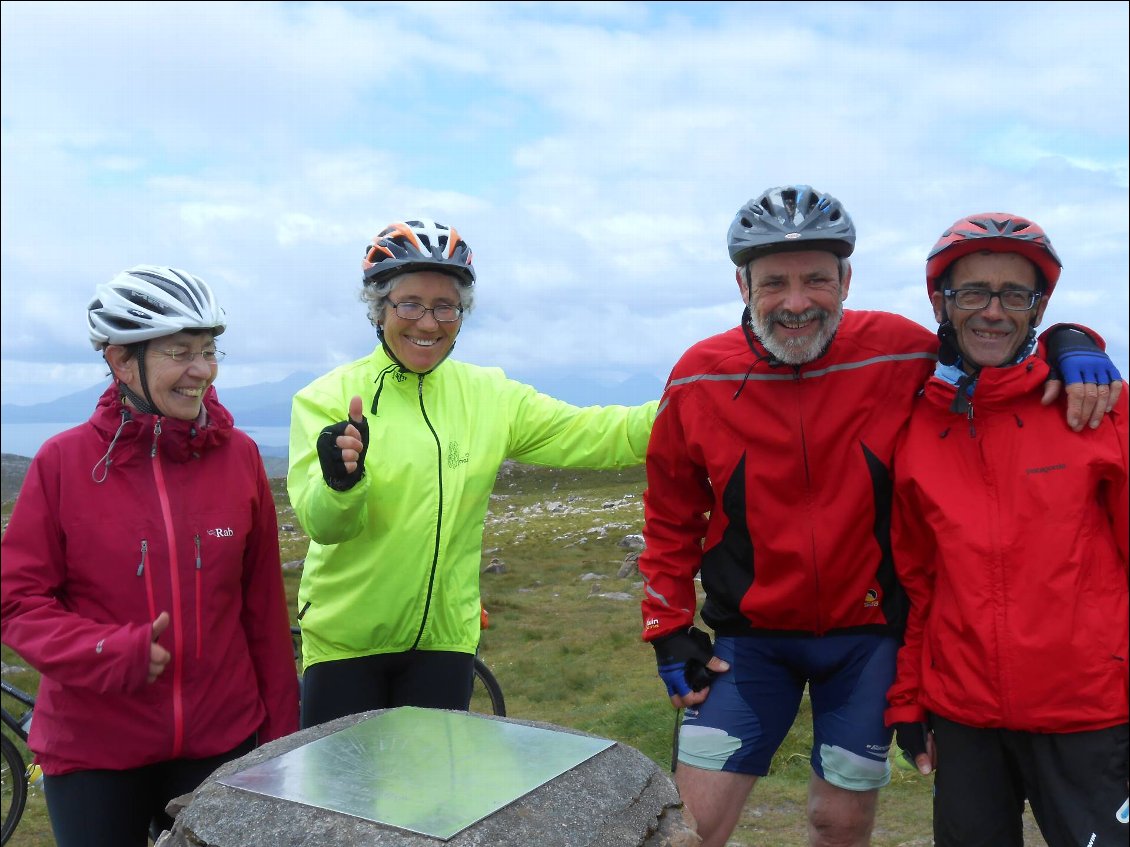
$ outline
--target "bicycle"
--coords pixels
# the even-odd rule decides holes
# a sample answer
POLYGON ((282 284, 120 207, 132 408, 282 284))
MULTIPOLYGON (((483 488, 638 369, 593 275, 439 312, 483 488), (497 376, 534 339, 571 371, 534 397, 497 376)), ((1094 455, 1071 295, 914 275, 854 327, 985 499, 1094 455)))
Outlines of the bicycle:
MULTIPOLYGON (((491 670, 476 652, 473 664, 473 688, 469 711, 502 717, 506 716, 505 701, 501 686, 491 670)), ((300 649, 301 627, 293 624, 290 628, 296 661, 300 658, 300 649)), ((484 607, 481 612, 480 621, 481 630, 489 627, 489 617, 484 607)), ((300 697, 302 679, 299 672, 300 697)))
MULTIPOLYGON (((38 765, 25 763, 22 753, 7 733, 1 733, 0 740, 2 790, 3 816, 0 825, 0 845, 7 844, 25 811, 29 783, 35 781, 38 765)), ((19 717, 9 712, 7 708, 0 706, 0 718, 5 726, 26 744, 35 704, 35 697, 5 680, 0 680, 3 692, 27 707, 19 717)))

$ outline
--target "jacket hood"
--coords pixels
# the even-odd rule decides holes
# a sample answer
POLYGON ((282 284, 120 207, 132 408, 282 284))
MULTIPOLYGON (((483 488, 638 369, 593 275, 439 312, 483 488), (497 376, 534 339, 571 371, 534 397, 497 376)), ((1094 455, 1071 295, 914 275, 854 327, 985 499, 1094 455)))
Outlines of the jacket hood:
POLYGON ((135 455, 146 455, 153 445, 153 435, 158 419, 161 427, 159 445, 162 455, 178 462, 184 462, 229 441, 234 424, 233 416, 220 402, 214 386, 209 386, 203 397, 203 415, 196 421, 187 421, 168 417, 145 414, 125 405, 117 385, 112 383, 101 396, 89 421, 106 443, 115 463, 120 464, 135 455))

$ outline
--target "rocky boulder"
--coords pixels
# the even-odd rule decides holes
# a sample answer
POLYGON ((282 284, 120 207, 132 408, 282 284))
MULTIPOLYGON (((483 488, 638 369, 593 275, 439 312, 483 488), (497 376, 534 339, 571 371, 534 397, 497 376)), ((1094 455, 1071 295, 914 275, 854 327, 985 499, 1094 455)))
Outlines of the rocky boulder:
MULTIPOLYGON (((262 764, 254 773, 269 769, 271 761, 327 736, 393 710, 383 710, 350 716, 274 741, 218 769, 195 792, 169 804, 176 818, 173 830, 162 835, 154 847, 395 847, 595 847, 694 847, 700 843, 688 821, 674 783, 665 770, 633 748, 607 739, 601 751, 527 792, 448 838, 429 836, 330 809, 232 787, 221 780, 249 781, 239 774, 262 764)), ((594 739, 592 735, 548 724, 477 715, 472 720, 482 719, 594 739)), ((348 779, 346 772, 334 778, 348 779)))

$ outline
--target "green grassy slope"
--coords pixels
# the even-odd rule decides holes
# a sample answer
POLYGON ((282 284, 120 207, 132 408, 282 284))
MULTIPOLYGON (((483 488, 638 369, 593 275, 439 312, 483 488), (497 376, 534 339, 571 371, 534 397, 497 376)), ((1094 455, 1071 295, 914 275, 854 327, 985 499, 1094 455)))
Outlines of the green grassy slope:
MULTIPOLYGON (((482 594, 492 625, 484 632, 482 654, 504 687, 509 716, 572 727, 629 744, 666 767, 670 764, 674 712, 657 677, 652 650, 640 641, 639 575, 617 576, 628 550, 617 545, 624 536, 641 532, 644 471, 564 471, 505 466, 496 486, 484 536, 483 568, 496 559, 504 572, 482 574, 482 594)), ((773 763, 771 775, 759 782, 730 846, 799 847, 806 844, 805 805, 811 732, 806 701, 801 715, 773 763)), ((896 768, 892 785, 882 791, 873 847, 925 847, 930 844, 930 780, 896 768)), ((272 480, 277 500, 283 563, 302 560, 307 541, 290 508, 283 479, 272 480)), ((19 847, 52 845, 41 793, 33 792, 28 815, 11 843, 19 847)), ((20 658, 4 647, 5 676, 21 687, 35 689, 35 671, 9 672, 7 665, 21 665, 20 658)), ((301 570, 296 567, 284 571, 293 610, 301 570)), ((1032 847, 1044 845, 1027 817, 1027 843, 1032 847)))

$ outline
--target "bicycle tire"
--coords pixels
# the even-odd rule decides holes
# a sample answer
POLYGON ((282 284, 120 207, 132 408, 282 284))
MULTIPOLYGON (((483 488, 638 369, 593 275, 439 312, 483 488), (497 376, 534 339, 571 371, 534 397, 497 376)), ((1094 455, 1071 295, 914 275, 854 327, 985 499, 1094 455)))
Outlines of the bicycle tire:
POLYGON ((490 669, 479 657, 475 655, 473 668, 474 678, 471 711, 485 711, 485 709, 476 709, 476 702, 484 696, 490 705, 490 713, 502 717, 506 716, 505 702, 501 686, 490 669))
POLYGON ((0 827, 0 845, 6 844, 12 835, 24 812, 27 800, 27 791, 26 768, 23 757, 13 741, 6 735, 0 735, 0 755, 2 755, 2 784, 3 818, 0 827))

